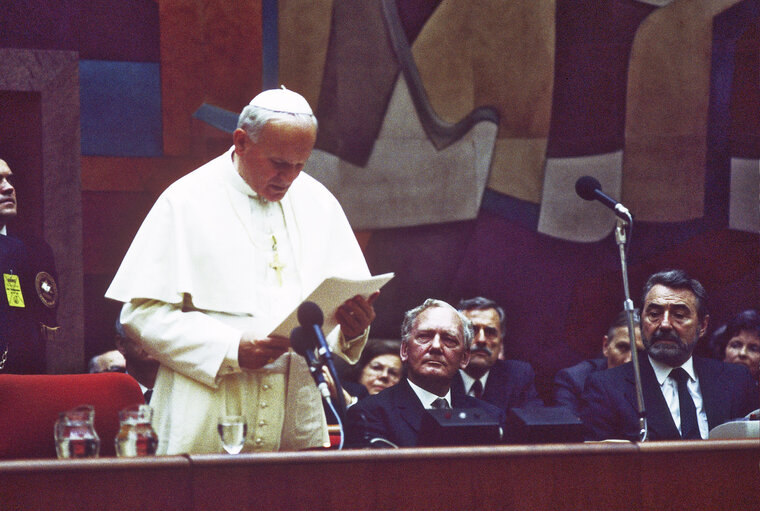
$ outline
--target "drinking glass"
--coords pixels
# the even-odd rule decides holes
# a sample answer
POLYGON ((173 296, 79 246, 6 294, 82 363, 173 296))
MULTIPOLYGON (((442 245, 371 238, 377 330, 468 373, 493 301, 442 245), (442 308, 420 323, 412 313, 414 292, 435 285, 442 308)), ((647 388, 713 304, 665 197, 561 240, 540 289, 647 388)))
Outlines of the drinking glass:
POLYGON ((218 431, 223 446, 226 452, 230 454, 237 454, 242 450, 247 434, 247 425, 245 417, 240 415, 224 415, 219 417, 218 424, 218 431))

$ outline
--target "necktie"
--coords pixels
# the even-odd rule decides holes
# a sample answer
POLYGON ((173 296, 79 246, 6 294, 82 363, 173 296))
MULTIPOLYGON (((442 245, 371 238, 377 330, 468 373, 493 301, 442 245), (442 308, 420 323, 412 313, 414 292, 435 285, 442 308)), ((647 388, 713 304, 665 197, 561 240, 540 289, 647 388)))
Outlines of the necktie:
POLYGON ((701 438, 699 430, 695 405, 687 387, 687 383, 689 379, 689 375, 684 369, 679 367, 672 370, 669 376, 677 382, 681 423, 681 437, 684 439, 697 439, 701 438))
POLYGON ((150 403, 150 399, 151 399, 153 391, 152 389, 149 389, 145 391, 144 395, 145 403, 148 404, 150 403))
POLYGON ((479 380, 475 380, 470 389, 472 394, 475 398, 480 399, 482 395, 483 391, 483 387, 481 381, 479 380))
POLYGON ((439 397, 432 402, 431 407, 435 409, 450 409, 450 407, 447 401, 443 398, 439 397))

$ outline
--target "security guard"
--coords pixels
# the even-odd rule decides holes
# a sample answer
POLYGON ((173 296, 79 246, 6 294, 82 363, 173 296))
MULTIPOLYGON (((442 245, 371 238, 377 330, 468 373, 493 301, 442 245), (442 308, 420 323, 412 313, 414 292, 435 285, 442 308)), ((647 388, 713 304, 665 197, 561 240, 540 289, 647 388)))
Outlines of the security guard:
POLYGON ((11 183, 12 173, 7 163, 0 158, 0 270, 3 288, 0 292, 0 374, 10 373, 19 374, 40 374, 46 372, 46 341, 54 341, 61 327, 57 326, 56 313, 59 300, 57 278, 52 250, 48 244, 41 240, 10 235, 6 223, 17 215, 17 203, 15 189, 11 183))

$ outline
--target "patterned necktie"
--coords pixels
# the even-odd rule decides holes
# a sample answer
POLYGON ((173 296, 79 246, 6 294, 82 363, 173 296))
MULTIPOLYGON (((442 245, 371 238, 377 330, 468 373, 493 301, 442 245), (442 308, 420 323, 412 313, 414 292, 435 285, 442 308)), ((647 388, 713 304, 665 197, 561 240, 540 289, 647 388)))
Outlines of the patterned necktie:
POLYGON ((439 397, 432 402, 431 407, 435 409, 449 409, 451 408, 446 400, 446 399, 439 397))
POLYGON ((673 369, 670 373, 670 377, 674 379, 677 383, 681 424, 681 435, 682 439, 701 439, 699 429, 695 405, 687 387, 687 383, 689 379, 688 373, 682 368, 678 367, 673 369))
POLYGON ((470 389, 473 396, 478 399, 481 399, 483 391, 483 387, 481 381, 479 380, 475 380, 470 389))

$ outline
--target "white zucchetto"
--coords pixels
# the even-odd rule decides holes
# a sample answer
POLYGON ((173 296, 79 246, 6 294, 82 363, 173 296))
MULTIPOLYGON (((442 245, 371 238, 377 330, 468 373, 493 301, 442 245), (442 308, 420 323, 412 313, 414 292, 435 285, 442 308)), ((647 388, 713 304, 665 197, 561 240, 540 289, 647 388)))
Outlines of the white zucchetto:
POLYGON ((266 90, 260 93, 251 100, 249 105, 277 112, 281 112, 295 114, 302 114, 313 115, 312 109, 304 97, 297 93, 289 90, 282 86, 282 88, 266 90))

